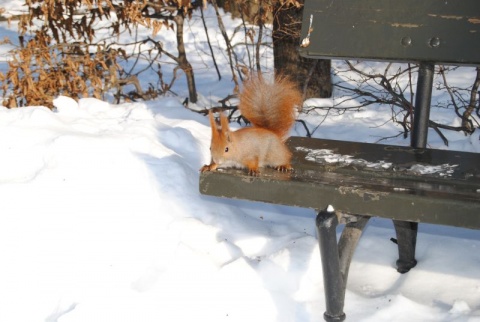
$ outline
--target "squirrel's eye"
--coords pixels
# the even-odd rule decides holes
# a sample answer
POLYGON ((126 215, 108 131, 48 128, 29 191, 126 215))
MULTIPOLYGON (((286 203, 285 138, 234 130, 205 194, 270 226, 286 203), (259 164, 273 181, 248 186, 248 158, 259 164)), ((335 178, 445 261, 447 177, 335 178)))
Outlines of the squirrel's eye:
POLYGON ((229 148, 227 146, 225 149, 225 152, 228 152, 229 150, 229 148))

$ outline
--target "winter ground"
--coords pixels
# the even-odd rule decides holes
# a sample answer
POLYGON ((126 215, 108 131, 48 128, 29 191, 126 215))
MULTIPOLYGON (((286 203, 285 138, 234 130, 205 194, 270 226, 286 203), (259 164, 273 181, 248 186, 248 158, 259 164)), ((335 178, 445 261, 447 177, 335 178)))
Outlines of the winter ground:
MULTIPOLYGON (((90 98, 76 102, 66 97, 56 98, 54 112, 38 106, 9 110, 0 107, 0 253, 2 265, 0 271, 0 321, 18 322, 31 321, 61 322, 90 321, 323 321, 324 300, 320 258, 314 226, 315 213, 310 210, 207 197, 198 194, 198 169, 209 160, 210 129, 206 118, 181 106, 186 91, 179 83, 177 96, 162 97, 154 101, 116 105, 90 98)), ((403 276, 396 272, 397 249, 389 239, 395 235, 390 221, 372 218, 362 237, 351 265, 346 296, 347 321, 439 321, 480 322, 480 231, 421 224, 417 246, 417 267, 403 276)), ((324 115, 315 111, 300 115, 317 137, 373 142, 389 137, 384 143, 408 145, 408 140, 395 136, 401 130, 387 120, 391 112, 389 108, 377 107, 352 113, 324 115)), ((198 109, 226 96, 232 88, 229 80, 216 81, 211 69, 206 68, 196 75, 202 99, 198 109)), ((429 136, 430 147, 480 152, 479 133, 466 137, 458 133, 446 133, 451 144, 447 148, 432 131, 429 136)), ((459 121, 450 110, 433 110, 432 118, 451 125, 459 121)), ((468 84, 471 76, 465 68, 458 71, 458 81, 468 84)), ((311 101, 306 105, 331 104, 334 99, 311 101)), ((304 135, 303 127, 297 126, 291 134, 304 135)), ((0 33, 11 33, 6 24, 1 24, 0 33)), ((441 94, 436 92, 435 101, 442 100, 441 94)))

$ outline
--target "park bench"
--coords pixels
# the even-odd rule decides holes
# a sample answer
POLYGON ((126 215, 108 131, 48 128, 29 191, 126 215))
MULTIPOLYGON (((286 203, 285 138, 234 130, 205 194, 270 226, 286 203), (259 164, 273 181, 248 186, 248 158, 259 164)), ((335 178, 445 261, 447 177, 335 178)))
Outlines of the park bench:
POLYGON ((296 137, 292 137, 286 142, 293 153, 292 165, 296 171, 289 173, 281 173, 271 169, 264 169, 259 177, 248 176, 245 170, 230 169, 202 173, 200 177, 200 193, 208 195, 316 209, 318 213, 316 221, 323 270, 326 307, 324 318, 328 321, 341 321, 345 319, 344 306, 346 285, 350 263, 363 230, 369 219, 374 216, 393 220, 399 252, 397 270, 404 274, 416 265, 415 254, 418 223, 427 223, 475 229, 480 229, 480 154, 427 148, 427 137, 434 70, 435 64, 480 66, 480 8, 476 0, 445 1, 441 0, 306 0, 303 16, 300 52, 302 56, 317 59, 351 59, 419 63, 419 71, 415 99, 414 121, 410 147, 296 137), (337 242, 336 231, 338 224, 345 224, 337 242))

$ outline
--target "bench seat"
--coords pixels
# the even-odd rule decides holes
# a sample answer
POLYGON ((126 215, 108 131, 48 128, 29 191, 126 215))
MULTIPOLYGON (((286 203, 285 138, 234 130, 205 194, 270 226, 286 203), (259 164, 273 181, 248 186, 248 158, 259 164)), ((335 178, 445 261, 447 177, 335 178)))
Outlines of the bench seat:
POLYGON ((412 222, 420 222, 469 228, 480 229, 480 154, 454 151, 430 149, 417 149, 408 147, 296 137, 291 137, 287 143, 293 154, 292 164, 295 170, 293 173, 283 173, 270 169, 264 169, 259 177, 248 176, 245 170, 231 169, 202 173, 200 179, 200 190, 202 194, 231 198, 287 205, 321 210, 331 205, 338 211, 344 213, 359 214, 412 222))

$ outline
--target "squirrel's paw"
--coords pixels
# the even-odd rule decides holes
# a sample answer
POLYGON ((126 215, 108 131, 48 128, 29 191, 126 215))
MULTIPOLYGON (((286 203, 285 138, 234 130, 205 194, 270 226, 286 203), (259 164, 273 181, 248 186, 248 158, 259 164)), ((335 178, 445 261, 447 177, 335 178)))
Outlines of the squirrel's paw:
POLYGON ((252 168, 248 169, 248 175, 253 176, 258 176, 260 175, 260 171, 257 169, 250 169, 252 168))
POLYGON ((204 165, 200 170, 200 172, 214 171, 217 167, 218 166, 214 163, 213 163, 209 165, 204 165))
POLYGON ((283 166, 278 166, 274 168, 276 170, 280 172, 292 172, 294 170, 292 166, 290 165, 281 165, 283 166))

